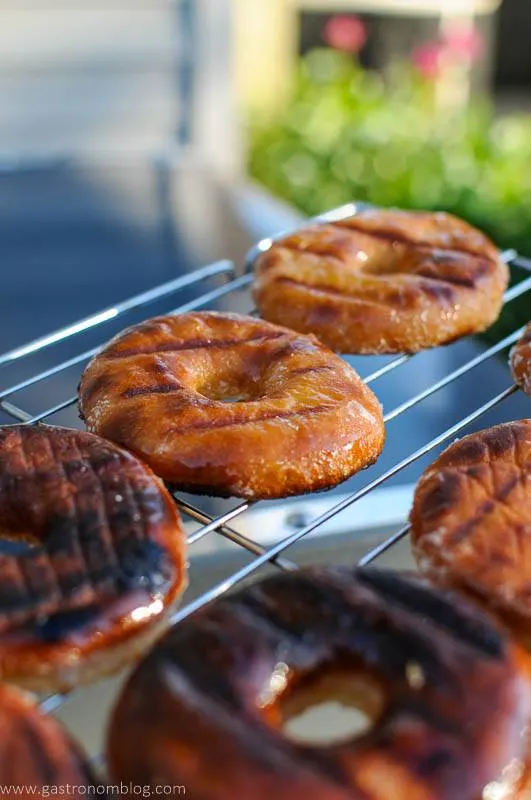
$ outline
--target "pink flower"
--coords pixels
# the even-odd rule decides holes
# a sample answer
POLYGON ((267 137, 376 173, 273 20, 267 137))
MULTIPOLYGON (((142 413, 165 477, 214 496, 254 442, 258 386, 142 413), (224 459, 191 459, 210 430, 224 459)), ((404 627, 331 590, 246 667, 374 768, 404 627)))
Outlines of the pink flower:
POLYGON ((359 17, 350 15, 338 15, 330 18, 325 25, 323 32, 323 39, 329 46, 336 49, 354 53, 359 52, 363 47, 367 39, 367 33, 366 26, 359 17))
POLYGON ((444 44, 451 54, 468 61, 473 62, 482 55, 484 48, 484 41, 478 30, 472 25, 454 25, 451 29, 447 31, 443 39, 444 44))
POLYGON ((443 52, 442 46, 437 42, 428 42, 417 47, 412 54, 412 62, 423 77, 434 81, 439 75, 441 68, 441 60, 443 52))

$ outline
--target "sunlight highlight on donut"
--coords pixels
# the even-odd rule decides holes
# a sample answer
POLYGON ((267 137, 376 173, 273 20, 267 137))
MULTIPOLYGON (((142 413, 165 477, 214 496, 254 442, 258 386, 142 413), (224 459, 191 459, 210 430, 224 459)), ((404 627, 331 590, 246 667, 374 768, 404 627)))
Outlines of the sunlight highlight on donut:
POLYGON ((147 606, 137 608, 132 610, 130 616, 132 621, 137 622, 149 619, 151 617, 160 613, 163 608, 163 601, 160 599, 156 599, 147 606))

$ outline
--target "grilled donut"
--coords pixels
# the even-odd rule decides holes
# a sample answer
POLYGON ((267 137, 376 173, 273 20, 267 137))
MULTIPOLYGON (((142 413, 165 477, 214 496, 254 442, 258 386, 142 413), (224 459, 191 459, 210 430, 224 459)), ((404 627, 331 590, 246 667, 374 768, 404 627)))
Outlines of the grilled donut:
POLYGON ((523 389, 526 394, 531 395, 531 322, 526 329, 521 339, 513 349, 511 353, 511 365, 514 378, 517 384, 523 389))
POLYGON ((483 330, 493 323, 499 315, 508 278, 508 268, 501 261, 494 245, 481 233, 466 223, 447 213, 424 213, 386 210, 370 210, 331 224, 314 225, 277 241, 255 261, 254 296, 263 318, 303 332, 311 332, 332 349, 344 353, 381 353, 414 352, 450 342, 460 337, 483 330))
POLYGON ((253 499, 279 497, 328 488, 376 460, 383 446, 384 430, 381 406, 353 369, 314 339, 249 317, 207 312, 155 318, 125 331, 110 342, 88 366, 80 384, 80 411, 90 430, 128 447, 142 457, 160 477, 185 490, 224 496, 234 495, 253 499))
POLYGON ((0 678, 38 690, 67 688, 116 669, 147 646, 160 633, 167 613, 185 586, 185 541, 175 504, 159 480, 135 456, 89 433, 54 427, 12 426, 0 427, 0 536, 18 551, 0 555, 0 678))
POLYGON ((438 582, 447 583, 472 595, 503 615, 511 623, 525 626, 528 632, 531 619, 531 420, 523 420, 500 425, 472 434, 453 444, 426 470, 417 487, 411 517, 413 550, 420 568, 438 582))
POLYGON ((250 800, 291 799, 320 800, 477 800, 486 783, 494 782, 511 759, 515 782, 518 778, 514 767, 526 744, 521 735, 530 710, 529 679, 523 671, 521 651, 498 631, 485 614, 451 592, 438 592, 417 580, 386 571, 332 567, 312 568, 268 578, 218 602, 172 629, 137 667, 123 690, 111 719, 107 750, 111 780, 146 785, 184 785, 191 796, 207 800, 241 797, 250 800), (319 693, 319 681, 335 676, 343 681, 359 678, 373 681, 371 691, 358 687, 357 698, 373 716, 373 728, 363 735, 324 746, 301 744, 284 733, 285 711, 302 691, 319 693))
POLYGON ((41 714, 27 694, 1 683, 0 685, 0 776, 1 794, 11 800, 18 797, 24 800, 34 797, 39 798, 61 794, 75 798, 106 794, 104 784, 97 778, 77 746, 54 718, 41 714))

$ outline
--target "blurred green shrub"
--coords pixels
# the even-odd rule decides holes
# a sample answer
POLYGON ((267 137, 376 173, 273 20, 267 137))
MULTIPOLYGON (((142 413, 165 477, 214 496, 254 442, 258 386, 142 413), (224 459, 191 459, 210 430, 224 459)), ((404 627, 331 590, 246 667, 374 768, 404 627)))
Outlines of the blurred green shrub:
POLYGON ((531 116, 522 114, 496 118, 488 102, 477 100, 467 107, 441 113, 433 81, 410 65, 396 65, 384 81, 380 75, 361 68, 351 53, 329 48, 313 50, 299 64, 291 101, 274 120, 252 122, 249 167, 253 177, 309 215, 355 200, 413 209, 445 209, 465 218, 489 234, 500 247, 513 247, 531 256, 531 116))

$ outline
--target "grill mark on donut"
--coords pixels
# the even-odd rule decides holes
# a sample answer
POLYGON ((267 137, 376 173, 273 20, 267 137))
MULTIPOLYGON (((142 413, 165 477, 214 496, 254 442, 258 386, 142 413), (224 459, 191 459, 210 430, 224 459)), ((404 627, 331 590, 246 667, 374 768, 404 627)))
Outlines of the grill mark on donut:
POLYGON ((415 271, 410 274, 423 277, 432 281, 436 281, 459 287, 475 289, 483 277, 491 271, 492 263, 484 259, 478 259, 477 266, 473 269, 467 268, 475 274, 449 274, 439 275, 435 274, 428 268, 423 268, 415 271))
POLYGON ((118 581, 120 588, 125 590, 146 589, 152 591, 166 588, 171 577, 171 570, 167 552, 162 546, 155 542, 147 540, 137 540, 127 543, 122 547, 118 546, 119 556, 120 572, 118 581))
POLYGON ((456 287, 443 279, 423 278, 418 283, 416 287, 437 301, 442 301, 450 304, 455 302, 456 294, 456 287))
MULTIPOLYGON (((21 598, 26 599, 29 594, 29 589, 28 580, 24 567, 25 562, 21 559, 13 559, 10 564, 15 567, 20 581, 9 581, 9 585, 4 584, 2 588, 2 601, 6 604, 8 613, 11 608, 19 603, 21 598), (16 597, 17 592, 19 596, 18 601, 16 597)), ((17 432, 18 452, 21 455, 23 471, 29 472, 33 475, 35 470, 32 460, 30 465, 29 455, 26 450, 24 438, 20 430, 17 432)), ((8 467, 7 463, 0 473, 0 487, 5 488, 5 476, 9 475, 8 467)), ((0 618, 6 616, 0 613, 0 618)))
MULTIPOLYGON (((362 303, 382 306, 386 309, 398 303, 399 294, 382 300, 366 294, 361 286, 359 293, 355 291, 349 292, 321 284, 310 284, 303 281, 282 276, 275 279, 276 283, 293 285, 306 290, 316 291, 335 298, 347 299, 362 303)), ((456 287, 441 280, 433 280, 426 278, 420 278, 416 283, 406 288, 417 292, 422 291, 439 301, 454 303, 456 294, 456 287)), ((412 273, 403 273, 415 277, 412 273)))
MULTIPOLYGON (((517 452, 518 444, 526 441, 528 436, 531 432, 531 422, 522 420, 517 422, 504 423, 487 430, 467 436, 450 447, 441 455, 436 464, 439 469, 443 468, 465 466, 481 466, 502 458, 510 451, 517 452)), ((445 471, 441 473, 443 480, 449 480, 449 473, 445 471)))
POLYGON ((178 435, 182 435, 201 430, 216 429, 235 426, 242 426, 274 420, 283 420, 295 417, 303 417, 328 412, 334 408, 334 404, 323 404, 308 408, 302 408, 298 410, 290 411, 281 411, 265 412, 256 416, 251 419, 241 415, 228 420, 224 419, 206 420, 179 427, 172 428, 172 433, 178 435))
MULTIPOLYGON (((370 237, 389 240, 402 243, 427 254, 432 260, 434 266, 451 259, 452 255, 465 256, 468 261, 474 259, 474 268, 468 262, 468 269, 476 273, 472 275, 448 275, 442 276, 431 274, 429 267, 411 272, 404 270, 397 274, 408 274, 422 277, 459 287, 475 289, 480 281, 491 269, 496 262, 482 251, 460 247, 444 248, 425 241, 417 241, 408 237, 406 233, 394 235, 388 231, 380 231, 366 230, 360 226, 351 225, 346 222, 339 221, 331 226, 351 234, 353 238, 357 232, 370 237)), ((342 247, 343 242, 339 240, 321 248, 318 243, 313 242, 307 248, 288 239, 279 242, 278 246, 295 253, 306 253, 342 261, 348 260, 351 254, 342 247)), ((266 266, 274 266, 275 261, 271 260, 266 266)), ((341 290, 340 294, 347 294, 341 290)), ((362 269, 359 274, 364 274, 362 269)))
POLYGON ((355 300, 360 303, 371 303, 388 307, 388 302, 379 301, 376 297, 368 299, 354 292, 350 293, 340 289, 336 289, 322 284, 310 284, 294 278, 281 276, 274 279, 274 282, 278 284, 287 284, 292 285, 307 291, 316 291, 334 298, 339 297, 339 298, 355 300))
POLYGON ((528 433, 531 432, 531 424, 524 421, 502 424, 488 432, 484 439, 489 451, 489 460, 499 457, 508 451, 513 451, 516 457, 519 443, 526 440, 528 433))
POLYGON ((153 590, 168 586, 172 572, 167 551, 157 543, 148 539, 144 526, 151 510, 144 507, 142 502, 148 495, 134 490, 123 465, 121 457, 117 455, 104 463, 104 468, 115 468, 120 477, 120 466, 123 470, 123 480, 117 484, 117 490, 124 495, 123 510, 114 508, 111 515, 107 505, 107 498, 110 493, 106 488, 98 471, 95 476, 100 486, 108 541, 115 561, 113 580, 122 590, 145 589, 153 590), (125 525, 119 521, 120 513, 124 518, 125 525), (112 526, 114 536, 110 534, 112 526))
MULTIPOLYGON (((399 232, 392 229, 383 227, 378 229, 371 228, 369 229, 363 225, 363 218, 352 217, 347 220, 340 220, 333 223, 337 227, 366 235, 366 236, 387 241, 395 242, 406 245, 414 249, 426 249, 431 252, 435 249, 433 243, 427 240, 417 239, 410 236, 404 231, 399 232)), ((465 246, 461 241, 458 248, 455 246, 446 248, 442 247, 435 248, 441 251, 454 252, 469 256, 474 256, 494 261, 483 250, 465 246)))
POLYGON ((81 404, 85 403, 92 395, 111 389, 113 384, 113 379, 109 374, 101 373, 93 377, 86 381, 85 386, 81 380, 78 390, 83 386, 80 396, 81 404))
MULTIPOLYGON (((81 524, 81 510, 78 502, 79 498, 78 492, 74 492, 70 498, 72 514, 65 515, 66 525, 62 527, 54 526, 52 535, 55 540, 55 547, 60 551, 71 551, 76 569, 75 576, 70 575, 68 571, 57 572, 52 560, 49 562, 61 591, 62 596, 66 598, 78 588, 82 588, 83 583, 87 583, 89 562, 80 536, 81 524)), ((64 484, 70 482, 63 460, 55 450, 54 444, 51 436, 44 435, 50 451, 52 463, 59 474, 59 481, 64 484)), ((81 454, 72 442, 74 449, 80 458, 81 454)), ((94 590, 91 584, 89 589, 94 590)))
POLYGON ((279 245, 284 249, 297 254, 308 254, 338 261, 344 261, 346 255, 347 259, 350 253, 345 253, 343 245, 345 240, 338 240, 325 245, 320 246, 318 243, 312 242, 311 246, 302 246, 290 240, 279 241, 279 245))
POLYGON ((477 615, 468 617, 460 613, 459 608, 443 597, 438 597, 427 589, 406 581, 391 572, 367 568, 361 568, 356 572, 358 580, 388 600, 400 605, 419 616, 427 615, 440 627, 470 646, 493 658, 501 658, 504 653, 503 641, 500 635, 477 615))
MULTIPOLYGON (((422 505, 422 515, 427 518, 437 517, 442 511, 458 501, 461 489, 461 477, 459 472, 453 470, 439 473, 437 481, 424 498, 422 505)), ((434 478, 431 474, 429 478, 434 478)))
POLYGON ((290 376, 302 376, 308 374, 314 373, 331 372, 336 372, 336 367, 323 365, 321 366, 314 366, 304 367, 293 369, 289 371, 290 376))
POLYGON ((271 341, 286 336, 286 331, 282 331, 269 334, 263 332, 251 337, 244 339, 211 340, 207 339, 190 339, 181 343, 170 342, 157 344, 152 347, 142 347, 130 348, 112 351, 113 350, 104 351, 103 357, 114 360, 143 355, 164 355, 168 353, 181 352, 196 350, 224 349, 251 344, 258 341, 263 342, 271 341))
POLYGON ((285 343, 279 345, 271 355, 271 359, 276 363, 289 357, 307 353, 316 354, 323 346, 311 341, 299 337, 299 339, 290 339, 285 343))
MULTIPOLYGON (((138 502, 143 490, 131 491, 129 468, 131 464, 116 451, 93 456, 90 446, 82 455, 75 437, 65 433, 64 451, 55 448, 56 441, 47 429, 40 428, 36 431, 18 432, 14 458, 22 458, 26 480, 30 481, 32 475, 41 487, 48 480, 61 486, 72 485, 76 490, 60 501, 58 508, 45 509, 43 524, 44 543, 32 549, 25 557, 7 556, 2 573, 0 619, 3 627, 15 624, 18 628, 26 620, 44 624, 57 613, 77 613, 89 603, 96 604, 107 594, 139 589, 148 590, 166 588, 173 574, 167 551, 147 538, 146 523, 158 513, 157 499, 152 492, 145 507, 138 502), (45 459, 39 459, 38 476, 33 456, 32 438, 37 437, 45 448, 45 459), (130 496, 122 507, 108 508, 108 501, 115 492, 125 496, 128 491, 130 496), (103 469, 119 477, 116 486, 104 481, 98 472, 103 469), (126 517, 127 526, 118 523, 116 514, 121 511, 126 517), (88 498, 88 505, 82 502, 88 498)), ((6 481, 0 473, 0 486, 6 481)), ((139 472, 138 479, 144 485, 143 477, 139 472)), ((4 473, 10 468, 7 462, 4 473)))
POLYGON ((173 377, 171 370, 168 366, 163 360, 159 360, 156 358, 144 366, 146 372, 155 376, 158 378, 162 376, 168 376, 173 377))
MULTIPOLYGON (((115 458, 113 453, 110 458, 96 460, 92 465, 91 475, 96 483, 102 498, 101 511, 102 521, 97 509, 95 513, 97 526, 103 525, 103 532, 99 539, 104 539, 106 561, 114 574, 117 570, 120 563, 117 554, 117 546, 110 531, 110 516, 107 501, 107 493, 100 473, 106 469, 115 467, 118 473, 121 458, 115 458)), ((121 491, 128 494, 126 507, 134 509, 133 499, 128 478, 126 476, 126 465, 124 465, 124 480, 117 483, 121 491)), ((136 533, 134 521, 135 509, 130 514, 131 523, 130 527, 132 533, 136 533)), ((85 538, 80 530, 80 539, 82 546, 85 538)), ((87 516, 83 521, 87 526, 87 516)))
MULTIPOLYGON (((61 598, 61 585, 43 546, 35 555, 35 559, 14 559, 16 565, 22 580, 23 586, 18 588, 22 588, 23 592, 19 597, 16 607, 12 606, 10 610, 17 610, 21 607, 25 609, 31 604, 34 596, 42 597, 41 605, 51 602, 56 598, 61 598)), ((29 449, 26 448, 26 442, 25 431, 18 430, 18 452, 22 455, 24 471, 27 471, 38 480, 36 465, 33 457, 34 453, 31 447, 31 431, 28 438, 30 445, 29 449)), ((45 478, 53 474, 53 468, 49 467, 44 471, 45 478)))
POLYGON ((477 508, 472 517, 455 528, 448 540, 449 546, 456 546, 462 542, 476 525, 495 510, 498 503, 503 503, 517 485, 522 482, 524 476, 520 475, 514 476, 503 485, 500 490, 494 493, 493 497, 486 500, 477 508))
MULTIPOLYGON (((39 787, 63 785, 68 782, 86 787, 87 794, 90 793, 89 786, 98 787, 102 784, 85 761, 79 749, 66 731, 59 727, 58 721, 44 717, 35 705, 16 689, 3 685, 0 699, 0 724, 2 728, 4 740, 0 752, 0 780, 16 784, 22 781, 26 784, 31 783, 39 787)), ((24 792, 21 796, 29 797, 30 792, 24 792)), ((42 789, 35 794, 43 797, 42 789)), ((14 797, 12 790, 8 796, 14 797)))
POLYGON ((327 607, 330 614, 337 615, 344 603, 344 596, 323 592, 320 583, 296 574, 296 581, 290 586, 280 579, 272 579, 256 586, 227 598, 226 603, 232 613, 238 615, 243 612, 245 616, 251 617, 251 627, 256 623, 267 625, 282 642, 288 636, 293 641, 302 641, 305 634, 308 620, 313 616, 312 610, 318 609, 322 612, 327 607), (292 604, 284 601, 289 597, 293 598, 292 604))
POLYGON ((37 775, 39 781, 43 786, 47 785, 54 786, 57 782, 57 772, 58 766, 51 757, 46 746, 46 740, 36 731, 34 726, 26 716, 19 715, 17 722, 17 735, 16 740, 23 743, 31 755, 31 762, 28 766, 31 775, 37 775))
POLYGON ((347 571, 343 582, 337 582, 328 574, 326 582, 314 574, 310 577, 300 576, 295 585, 285 590, 286 582, 280 579, 264 587, 264 591, 251 589, 230 599, 231 607, 237 615, 242 610, 255 617, 254 629, 264 625, 269 627, 280 645, 284 642, 290 651, 292 666, 295 670, 313 669, 320 663, 332 664, 338 660, 366 660, 367 653, 372 654, 366 663, 370 665, 373 658, 377 658, 383 676, 403 679, 408 661, 413 660, 420 664, 427 679, 441 686, 449 685, 450 677, 442 664, 438 663, 433 650, 421 635, 411 630, 396 631, 383 614, 374 607, 370 615, 364 614, 359 600, 352 601, 349 595, 349 579, 347 571), (351 622, 333 635, 327 633, 335 624, 335 620, 349 617, 351 622))
POLYGON ((178 391, 183 387, 178 383, 174 385, 166 385, 137 386, 129 388, 121 393, 121 397, 127 399, 154 394, 169 394, 178 391))
MULTIPOLYGON (((114 579, 119 563, 116 548, 117 530, 114 537, 111 532, 110 510, 108 504, 109 491, 104 484, 101 473, 106 470, 119 472, 121 465, 123 469, 123 480, 117 481, 117 487, 115 494, 118 490, 125 492, 124 486, 129 487, 129 480, 127 474, 127 465, 121 463, 123 459, 112 453, 109 458, 100 460, 93 464, 90 471, 91 477, 95 483, 97 491, 92 496, 101 498, 101 509, 87 509, 86 514, 80 514, 79 540, 84 554, 87 567, 91 566, 91 560, 87 554, 85 542, 94 536, 104 546, 105 552, 102 556, 103 564, 107 566, 111 578, 114 579), (90 510, 92 510, 96 518, 96 531, 90 523, 90 510), (98 537, 99 525, 103 523, 103 530, 98 537), (83 534, 86 529, 90 532, 88 536, 83 534)), ((131 513, 131 504, 129 500, 128 506, 131 520, 134 520, 134 509, 131 513)), ((91 583, 95 581, 91 573, 91 583)), ((130 527, 134 530, 134 522, 130 527)))

